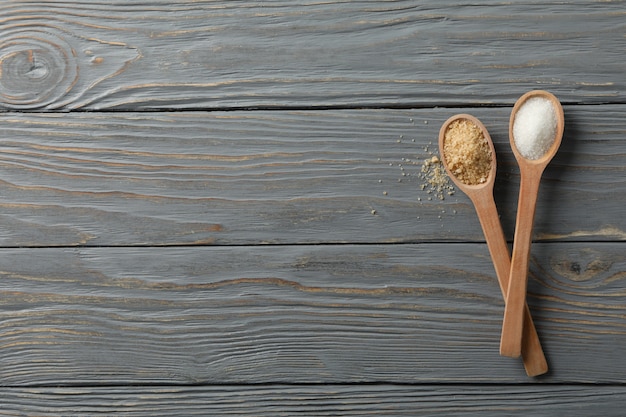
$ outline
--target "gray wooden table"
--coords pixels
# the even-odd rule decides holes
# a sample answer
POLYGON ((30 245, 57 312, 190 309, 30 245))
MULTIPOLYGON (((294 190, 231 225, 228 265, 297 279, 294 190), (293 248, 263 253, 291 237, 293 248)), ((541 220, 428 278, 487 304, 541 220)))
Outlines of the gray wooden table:
POLYGON ((346 2, 280 1, 6 1, 0 9, 0 416, 105 415, 191 415, 624 416, 626 400, 626 1, 517 2, 413 1, 346 2), (521 361, 499 356, 498 347, 504 305, 480 227, 469 199, 461 193, 430 193, 422 162, 437 154, 436 141, 440 124, 455 113, 470 113, 484 121, 496 145, 498 164, 495 198, 508 239, 513 237, 519 174, 508 143, 508 122, 513 102, 526 91, 539 88, 553 92, 564 104, 566 127, 561 150, 546 171, 540 191, 532 253, 528 300, 551 370, 538 379, 525 376, 521 361))

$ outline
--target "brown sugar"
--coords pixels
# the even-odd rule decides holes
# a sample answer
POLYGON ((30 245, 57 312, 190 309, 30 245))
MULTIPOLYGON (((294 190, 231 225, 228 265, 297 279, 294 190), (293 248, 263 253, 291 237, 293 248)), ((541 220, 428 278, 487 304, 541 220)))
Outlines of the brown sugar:
POLYGON ((485 182, 490 173, 492 161, 492 154, 488 143, 481 128, 471 121, 466 119, 458 119, 451 123, 448 127, 444 135, 444 143, 443 150, 448 170, 459 180, 468 185, 477 185, 485 182))

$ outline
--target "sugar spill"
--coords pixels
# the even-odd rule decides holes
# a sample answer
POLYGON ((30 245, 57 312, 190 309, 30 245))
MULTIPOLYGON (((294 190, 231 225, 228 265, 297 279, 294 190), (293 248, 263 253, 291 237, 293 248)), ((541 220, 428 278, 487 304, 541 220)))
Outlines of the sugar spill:
MULTIPOLYGON (((448 196, 453 196, 455 192, 455 188, 451 183, 442 162, 437 153, 432 150, 432 141, 420 150, 415 150, 414 155, 424 152, 427 156, 425 158, 418 156, 414 159, 407 157, 402 157, 397 163, 391 162, 387 163, 391 167, 397 167, 399 171, 398 183, 414 183, 412 179, 419 180, 418 190, 423 192, 427 195, 423 198, 418 195, 417 199, 418 201, 438 199, 443 200, 448 196)), ((396 140, 396 144, 407 145, 403 134, 396 140)), ((385 189, 381 192, 385 196, 391 195, 385 189)), ((379 178, 378 183, 382 184, 383 180, 379 178)), ((416 143, 415 139, 411 139, 411 143, 416 143)), ((409 121, 414 125, 413 119, 409 121)), ((424 124, 429 123, 424 120, 424 124)))
MULTIPOLYGON (((377 158, 379 163, 384 163, 391 168, 395 168, 398 176, 392 181, 381 178, 376 179, 379 185, 378 189, 382 196, 389 198, 394 198, 399 187, 410 187, 401 193, 406 197, 407 191, 412 195, 416 195, 410 189, 417 191, 416 201, 421 205, 438 200, 443 200, 455 194, 455 189, 444 168, 443 163, 431 141, 425 145, 419 145, 415 138, 408 138, 401 134, 393 139, 397 147, 401 147, 405 156, 394 161, 384 158, 377 158)), ((371 208, 371 215, 379 215, 379 210, 371 208)), ((408 120, 413 128, 417 125, 412 118, 408 120)), ((447 214, 443 210, 437 218, 442 219, 441 214, 447 214)), ((448 213, 455 215, 457 210, 453 210, 448 213)), ((428 121, 424 120, 422 125, 428 125, 428 121)), ((418 221, 421 216, 417 216, 418 221)))
MULTIPOLYGON (((420 178, 422 182, 419 189, 423 190, 441 200, 444 200, 446 195, 454 195, 454 188, 450 183, 441 159, 436 155, 432 155, 432 156, 424 160, 420 172, 420 178)), ((428 197, 429 201, 432 198, 428 197)))

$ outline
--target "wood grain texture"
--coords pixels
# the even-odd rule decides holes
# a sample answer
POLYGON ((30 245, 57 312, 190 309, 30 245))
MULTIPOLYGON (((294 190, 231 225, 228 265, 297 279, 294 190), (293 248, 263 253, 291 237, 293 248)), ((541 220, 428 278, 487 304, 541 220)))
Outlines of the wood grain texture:
MULTIPOLYGON (((403 245, 324 245, 158 248, 87 248, 5 249, 0 252, 0 386, 62 386, 168 384, 355 383, 391 382, 398 383, 528 383, 521 361, 498 356, 503 301, 485 244, 407 244, 403 245)), ((623 355, 626 344, 625 243, 580 243, 558 242, 535 245, 529 285, 529 304, 552 371, 536 382, 625 383, 626 369, 623 355)))
POLYGON ((0 10, 0 107, 6 109, 110 109, 219 108, 337 106, 434 106, 439 105, 511 103, 524 92, 537 87, 551 90, 568 103, 624 103, 626 96, 623 47, 625 10, 623 1, 553 1, 483 2, 420 0, 389 2, 295 1, 283 2, 156 0, 149 3, 64 1, 45 2, 3 1, 0 10))
MULTIPOLYGON (((288 112, 156 113, 0 114, 0 246, 145 245, 303 243, 463 241, 484 241, 471 201, 460 192, 441 200, 421 188, 426 182, 420 175, 424 159, 436 153, 437 133, 443 121, 456 112, 470 111, 486 124, 494 140, 499 164, 494 195, 507 238, 512 240, 520 176, 507 139, 509 108, 477 109, 371 110, 288 112)), ((626 240, 626 218, 622 215, 626 193, 626 105, 606 105, 599 113, 597 106, 566 106, 566 131, 560 151, 545 172, 541 185, 535 225, 535 238, 542 240, 626 240)))
POLYGON ((291 385, 249 386, 167 387, 118 387, 0 389, 3 407, 0 416, 15 416, 32 415, 43 416, 74 415, 165 416, 181 415, 181 411, 187 416, 273 416, 287 415, 310 416, 489 416, 520 416, 552 417, 556 411, 570 417, 584 417, 600 415, 606 417, 621 417, 626 403, 626 388, 599 386, 497 386, 491 385, 461 386, 399 386, 378 384, 370 385, 295 386, 291 385))
POLYGON ((262 1, 158 0, 138 2, 6 0, 0 7, 0 415, 429 415, 621 416, 626 405, 626 249, 626 79, 624 75, 625 1, 465 1, 262 1), (433 196, 420 172, 424 160, 434 155, 440 124, 452 114, 466 112, 481 118, 494 138, 499 163, 494 196, 508 240, 512 239, 520 177, 508 143, 509 109, 520 95, 536 87, 551 91, 565 104, 565 133, 562 147, 542 178, 531 259, 528 302, 552 371, 541 379, 527 379, 520 361, 497 355, 504 303, 472 203, 460 191, 441 200, 433 196))

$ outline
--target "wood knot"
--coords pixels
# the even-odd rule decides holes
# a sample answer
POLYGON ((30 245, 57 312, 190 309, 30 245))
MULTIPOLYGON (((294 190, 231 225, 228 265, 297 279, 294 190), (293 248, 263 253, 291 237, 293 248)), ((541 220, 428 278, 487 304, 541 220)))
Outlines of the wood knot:
POLYGON ((34 29, 10 30, 0 43, 0 99, 4 106, 17 109, 43 107, 58 100, 70 91, 76 82, 78 75, 77 61, 74 50, 61 38, 48 31, 34 29))
POLYGON ((575 253, 571 253, 567 256, 551 260, 552 268, 560 275, 567 278, 572 281, 579 282, 593 280, 610 270, 612 263, 610 260, 606 259, 599 253, 589 250, 580 250, 575 253))

